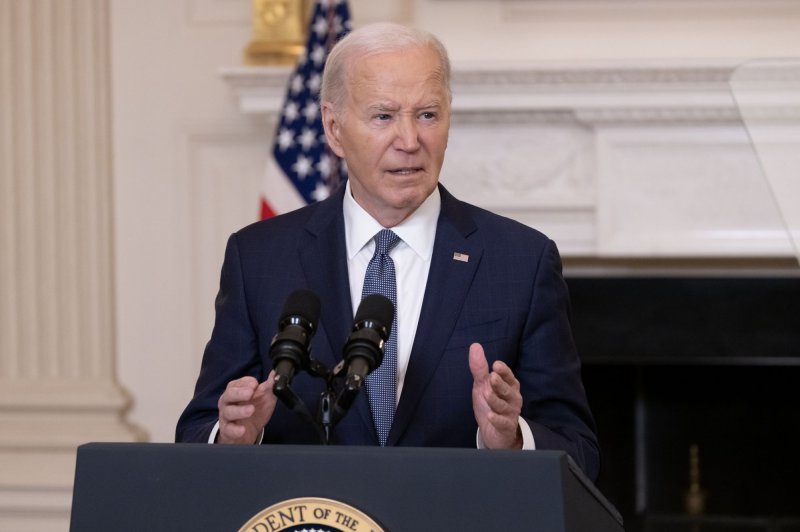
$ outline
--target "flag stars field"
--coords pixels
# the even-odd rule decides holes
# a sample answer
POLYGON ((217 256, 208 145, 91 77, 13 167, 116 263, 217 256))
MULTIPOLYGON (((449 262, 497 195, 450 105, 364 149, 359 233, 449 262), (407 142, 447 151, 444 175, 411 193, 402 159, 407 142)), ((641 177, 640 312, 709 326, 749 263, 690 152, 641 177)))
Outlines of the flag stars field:
MULTIPOLYGON (((316 0, 308 31, 308 37, 304 51, 298 59, 297 65, 287 84, 287 91, 274 138, 272 151, 275 161, 289 182, 271 186, 274 191, 288 184, 295 189, 304 202, 310 203, 327 198, 346 177, 346 166, 329 148, 325 139, 318 99, 325 61, 330 50, 350 29, 349 9, 345 0, 316 0)), ((270 179, 268 174, 262 199, 262 216, 285 212, 270 205, 270 179)))

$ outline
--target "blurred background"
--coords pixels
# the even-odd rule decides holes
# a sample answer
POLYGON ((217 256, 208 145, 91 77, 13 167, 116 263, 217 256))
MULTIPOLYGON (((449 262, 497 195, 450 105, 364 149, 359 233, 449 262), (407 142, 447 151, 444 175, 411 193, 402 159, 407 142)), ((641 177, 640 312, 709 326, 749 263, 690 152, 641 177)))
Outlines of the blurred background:
MULTIPOLYGON (((453 125, 441 181, 458 197, 537 227, 558 242, 572 296, 575 334, 584 364, 584 380, 597 418, 604 459, 599 487, 626 517, 626 530, 798 530, 800 420, 793 391, 800 376, 800 272, 796 253, 798 193, 795 176, 800 148, 797 60, 800 56, 800 1, 791 0, 349 0, 353 26, 386 19, 429 29, 445 43, 453 63, 453 125), (755 76, 758 95, 740 107, 752 76, 767 64, 767 76, 755 76)), ((0 531, 68 530, 76 446, 89 441, 172 441, 176 419, 190 397, 213 322, 213 305, 227 235, 260 217, 260 198, 272 195, 279 212, 303 202, 282 184, 270 150, 292 66, 245 66, 243 52, 254 35, 252 0, 0 0, 0 531)))

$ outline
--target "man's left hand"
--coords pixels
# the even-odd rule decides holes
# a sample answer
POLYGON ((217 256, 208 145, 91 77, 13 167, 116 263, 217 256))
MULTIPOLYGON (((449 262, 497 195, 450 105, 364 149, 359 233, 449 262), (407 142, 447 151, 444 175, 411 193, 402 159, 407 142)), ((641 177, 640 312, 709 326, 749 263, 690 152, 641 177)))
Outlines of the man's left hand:
POLYGON ((522 449, 523 442, 519 424, 522 402, 519 382, 509 367, 503 361, 494 361, 491 373, 481 344, 475 343, 470 346, 469 355, 469 364, 473 379, 472 398, 474 414, 480 430, 481 438, 488 449, 522 449))

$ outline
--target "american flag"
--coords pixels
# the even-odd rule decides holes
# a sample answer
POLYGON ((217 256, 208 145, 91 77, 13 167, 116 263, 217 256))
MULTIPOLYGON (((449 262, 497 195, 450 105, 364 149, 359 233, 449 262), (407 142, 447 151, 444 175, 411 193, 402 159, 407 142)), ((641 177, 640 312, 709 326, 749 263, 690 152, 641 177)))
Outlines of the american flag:
MULTIPOLYGON (((317 0, 310 21, 306 46, 289 81, 282 111, 275 135, 273 154, 279 167, 305 203, 320 201, 328 197, 346 177, 346 166, 328 147, 324 135, 318 98, 325 61, 332 46, 349 31, 351 26, 347 0, 317 0)), ((270 187, 268 182, 262 201, 261 218, 267 218, 280 212, 270 199, 270 187)))

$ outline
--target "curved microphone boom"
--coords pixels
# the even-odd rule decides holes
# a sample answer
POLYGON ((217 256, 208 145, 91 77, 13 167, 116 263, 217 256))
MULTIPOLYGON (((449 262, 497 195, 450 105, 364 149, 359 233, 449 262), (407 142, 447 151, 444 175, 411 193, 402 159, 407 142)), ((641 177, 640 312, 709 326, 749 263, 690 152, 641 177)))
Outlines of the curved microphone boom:
POLYGON ((273 389, 278 397, 287 390, 296 371, 308 366, 309 356, 308 350, 311 337, 315 334, 320 312, 320 301, 316 294, 310 290, 300 289, 291 293, 286 300, 279 320, 278 331, 271 343, 269 353, 276 374, 273 389))

